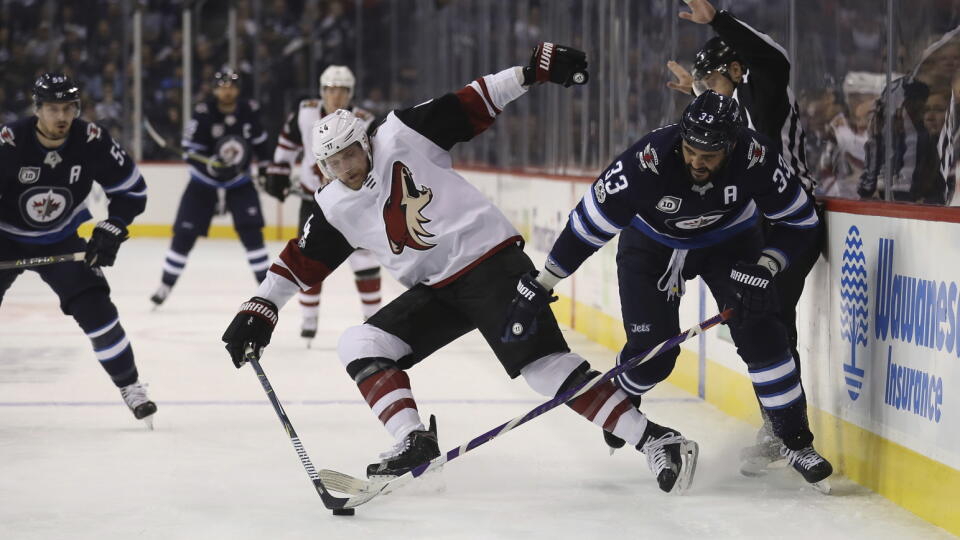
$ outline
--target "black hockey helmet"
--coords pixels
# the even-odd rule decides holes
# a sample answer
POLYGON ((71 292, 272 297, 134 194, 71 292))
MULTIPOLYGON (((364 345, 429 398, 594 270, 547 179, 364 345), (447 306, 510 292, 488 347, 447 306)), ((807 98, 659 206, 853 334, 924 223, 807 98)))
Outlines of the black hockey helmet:
POLYGON ((239 74, 235 71, 229 68, 223 68, 214 75, 214 87, 227 86, 234 86, 239 88, 241 83, 239 74))
POLYGON ((32 91, 33 98, 37 107, 46 102, 54 103, 73 102, 77 102, 79 109, 79 103, 81 99, 79 87, 74 81, 62 73, 58 72, 44 72, 34 83, 32 91))
POLYGON ((738 132, 741 125, 739 106, 736 100, 713 91, 708 90, 695 98, 686 108, 683 113, 679 124, 681 137, 691 146, 697 149, 705 151, 714 151, 725 150, 729 154, 735 144, 738 132))
POLYGON ((719 37, 713 37, 705 43, 703 47, 697 52, 693 66, 692 75, 695 80, 700 80, 706 77, 711 72, 716 71, 730 77, 727 74, 728 67, 731 62, 740 60, 736 52, 719 37))

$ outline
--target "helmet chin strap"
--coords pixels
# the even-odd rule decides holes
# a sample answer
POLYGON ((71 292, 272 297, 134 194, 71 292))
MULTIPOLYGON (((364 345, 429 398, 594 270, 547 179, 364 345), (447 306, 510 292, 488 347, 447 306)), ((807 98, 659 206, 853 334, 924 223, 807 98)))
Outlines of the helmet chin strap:
POLYGON ((66 139, 69 134, 69 130, 61 137, 56 137, 49 135, 42 130, 39 121, 35 127, 36 132, 45 139, 53 141, 61 141, 66 139))

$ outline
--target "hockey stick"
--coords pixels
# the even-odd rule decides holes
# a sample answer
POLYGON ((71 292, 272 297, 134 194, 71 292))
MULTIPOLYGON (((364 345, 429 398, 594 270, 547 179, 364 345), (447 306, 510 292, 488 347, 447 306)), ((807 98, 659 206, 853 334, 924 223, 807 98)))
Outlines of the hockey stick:
POLYGON ((82 261, 85 257, 85 252, 76 252, 74 253, 27 258, 4 261, 0 261, 0 270, 13 269, 22 269, 64 262, 82 261))
MULTIPOLYGON (((620 374, 645 362, 722 322, 726 321, 732 314, 732 309, 728 309, 697 325, 600 375, 573 388, 538 406, 522 416, 513 419, 430 461, 417 466, 405 474, 386 481, 368 481, 335 471, 325 469, 319 472, 320 479, 328 489, 352 495, 353 506, 364 504, 388 489, 392 490, 454 459, 564 403, 574 399, 600 384, 612 379, 620 374)), ((682 483, 690 484, 697 460, 693 459, 689 471, 680 473, 687 478, 678 479, 678 485, 683 489, 682 483)))
POLYGON ((379 493, 372 493, 347 498, 337 497, 330 493, 319 476, 288 417, 279 401, 252 348, 248 347, 245 352, 245 358, 252 365, 265 392, 289 437, 300 460, 323 503, 327 508, 335 511, 356 506, 365 503, 379 493))
POLYGON ((172 156, 181 159, 185 156, 196 161, 200 162, 215 168, 223 168, 228 166, 219 160, 172 146, 157 132, 148 119, 144 118, 143 123, 145 130, 150 137, 160 148, 168 153, 172 156))

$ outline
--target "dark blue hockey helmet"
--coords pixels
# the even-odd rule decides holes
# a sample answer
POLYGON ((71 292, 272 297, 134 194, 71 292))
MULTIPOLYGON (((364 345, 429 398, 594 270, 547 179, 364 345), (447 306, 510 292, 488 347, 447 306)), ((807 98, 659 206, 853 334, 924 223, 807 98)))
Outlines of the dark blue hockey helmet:
POLYGON ((735 143, 741 124, 739 105, 736 100, 713 91, 708 90, 695 98, 686 108, 683 113, 679 124, 681 137, 691 146, 697 149, 705 151, 715 151, 724 150, 729 153, 735 143))
POLYGON ((32 93, 35 103, 38 107, 43 103, 47 102, 52 103, 77 102, 79 107, 80 97, 80 93, 79 86, 71 79, 62 73, 58 72, 45 72, 36 80, 33 86, 32 93))

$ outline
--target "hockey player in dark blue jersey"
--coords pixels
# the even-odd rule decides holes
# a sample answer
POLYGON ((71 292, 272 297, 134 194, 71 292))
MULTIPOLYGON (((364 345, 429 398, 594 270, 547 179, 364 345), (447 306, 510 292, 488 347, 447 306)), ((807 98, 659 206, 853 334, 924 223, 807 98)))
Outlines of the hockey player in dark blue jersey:
MULTIPOLYGON (((771 420, 775 434, 785 443, 780 450, 793 467, 809 482, 823 489, 833 467, 812 447, 813 436, 807 422, 805 397, 783 323, 777 317, 776 275, 814 241, 819 220, 809 196, 766 137, 740 125, 737 101, 709 90, 695 99, 684 111, 681 122, 653 131, 622 153, 588 190, 569 218, 540 272, 527 274, 519 282, 535 294, 515 296, 504 329, 504 341, 524 339, 534 332, 533 317, 549 303, 552 289, 609 240, 620 233, 617 259, 620 296, 627 341, 617 360, 623 362, 679 332, 678 308, 685 281, 700 275, 708 285, 719 306, 735 307, 730 332, 750 375, 759 402, 771 420), (758 224, 761 215, 775 224, 765 241, 758 224)), ((641 396, 670 374, 680 351, 678 347, 620 375, 616 381, 638 407, 641 396)), ((608 444, 617 444, 616 438, 606 434, 608 444)))
MULTIPOLYGON (((724 10, 718 12, 708 0, 691 0, 686 3, 690 11, 682 10, 678 17, 699 24, 709 26, 718 34, 707 41, 696 55, 692 74, 675 62, 669 62, 668 67, 678 79, 667 86, 688 94, 698 94, 708 89, 733 98, 739 104, 741 118, 747 126, 767 136, 781 155, 788 170, 796 175, 812 199, 816 183, 807 166, 805 151, 806 137, 800 118, 800 109, 790 85, 792 66, 786 50, 768 36, 724 10)), ((776 290, 780 309, 777 315, 785 326, 795 361, 800 370, 796 308, 803 291, 806 278, 819 258, 824 226, 821 222, 817 240, 795 256, 788 267, 777 276, 776 290)), ((764 416, 764 422, 757 434, 755 443, 741 450, 741 472, 749 477, 764 474, 770 464, 781 459, 779 451, 780 443, 773 435, 768 419, 764 416)), ((765 231, 772 231, 770 222, 765 220, 765 231)))
MULTIPOLYGON (((135 163, 104 128, 80 119, 80 90, 72 80, 60 73, 46 73, 37 79, 33 87, 36 115, 0 127, 0 260, 65 254, 86 251, 85 262, 68 262, 33 268, 59 297, 61 310, 75 319, 91 341, 96 356, 136 418, 150 422, 158 407, 147 397, 144 387, 139 381, 132 348, 119 320, 117 310, 109 296, 110 289, 99 266, 113 266, 120 244, 127 239, 127 227, 145 208, 147 187, 135 163), (89 243, 77 235, 78 226, 92 217, 85 202, 94 181, 101 185, 109 200, 109 217, 96 225, 89 243)), ((24 269, 0 270, 0 304, 4 294, 24 269)))
POLYGON ((268 143, 268 135, 261 125, 256 101, 240 99, 240 76, 229 69, 215 74, 214 98, 197 104, 192 118, 185 130, 182 143, 190 173, 190 180, 181 199, 174 225, 173 238, 164 262, 161 284, 150 299, 157 307, 165 301, 184 269, 188 256, 198 237, 206 235, 214 214, 230 211, 235 229, 246 251, 246 256, 257 282, 263 281, 269 266, 269 254, 265 247, 262 231, 264 224, 258 193, 249 173, 255 156, 260 171, 264 171, 272 155, 268 143))

